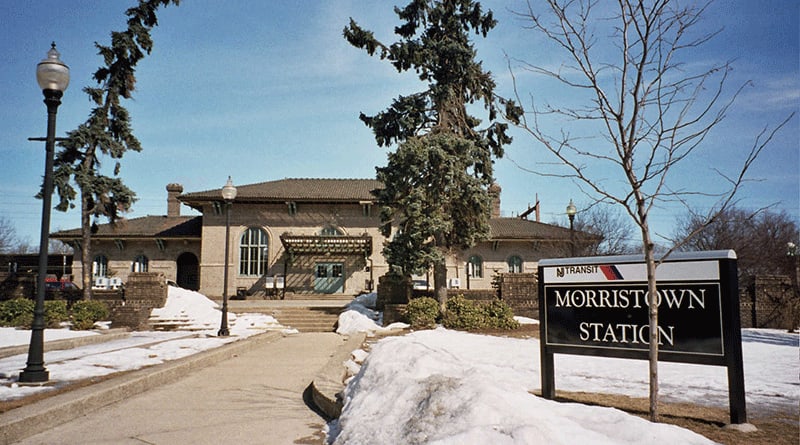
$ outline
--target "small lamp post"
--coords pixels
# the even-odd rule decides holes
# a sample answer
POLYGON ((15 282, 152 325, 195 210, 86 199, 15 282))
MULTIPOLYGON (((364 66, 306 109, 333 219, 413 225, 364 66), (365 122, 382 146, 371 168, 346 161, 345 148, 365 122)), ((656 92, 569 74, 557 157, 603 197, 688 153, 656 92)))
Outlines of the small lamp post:
POLYGON ((223 294, 223 299, 221 325, 217 336, 227 336, 230 334, 228 326, 228 297, 229 253, 230 225, 230 211, 231 205, 237 194, 237 190, 233 184, 229 175, 227 182, 223 188, 221 193, 225 203, 226 223, 225 242, 224 265, 223 294))
POLYGON ((571 243, 570 252, 572 257, 576 256, 575 255, 574 229, 574 222, 575 216, 578 211, 571 198, 570 201, 566 209, 566 213, 569 219, 570 225, 570 245, 571 243))
POLYGON ((34 317, 31 329, 31 337, 26 368, 20 373, 19 381, 29 383, 45 382, 49 380, 49 373, 44 365, 43 349, 44 337, 44 315, 45 281, 47 273, 50 218, 53 187, 53 172, 57 108, 61 103, 61 98, 69 83, 69 68, 60 59, 54 41, 46 57, 37 66, 36 73, 37 81, 43 93, 48 114, 47 125, 45 169, 42 202, 42 218, 41 225, 35 307, 34 312, 34 317))

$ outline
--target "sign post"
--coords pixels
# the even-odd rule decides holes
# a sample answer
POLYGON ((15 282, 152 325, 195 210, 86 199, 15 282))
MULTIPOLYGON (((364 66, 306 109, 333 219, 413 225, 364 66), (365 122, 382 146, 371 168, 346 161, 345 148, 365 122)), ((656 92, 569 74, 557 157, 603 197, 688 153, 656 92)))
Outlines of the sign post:
MULTIPOLYGON (((542 396, 552 400, 555 396, 555 372, 553 355, 558 353, 648 360, 650 335, 648 308, 652 297, 648 293, 645 264, 642 255, 540 260, 539 265, 539 296, 542 396)), ((729 250, 676 254, 672 255, 658 266, 656 273, 657 285, 659 360, 686 363, 727 366, 728 374, 731 424, 746 423, 746 411, 741 339, 736 253, 729 250)))

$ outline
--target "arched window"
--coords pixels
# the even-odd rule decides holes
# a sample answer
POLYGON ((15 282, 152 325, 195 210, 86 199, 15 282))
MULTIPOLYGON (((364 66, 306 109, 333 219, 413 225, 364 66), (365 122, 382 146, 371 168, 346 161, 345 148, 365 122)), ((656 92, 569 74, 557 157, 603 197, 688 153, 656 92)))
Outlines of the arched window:
POLYGON ((268 256, 268 236, 265 230, 258 228, 249 228, 243 234, 240 240, 240 264, 239 271, 240 275, 251 276, 260 276, 265 274, 267 270, 268 256))
POLYGON ((469 277, 476 278, 483 278, 482 267, 482 258, 476 255, 472 255, 469 259, 467 263, 467 273, 469 277))
POLYGON ((508 258, 507 262, 508 268, 508 273, 521 273, 523 270, 523 263, 522 259, 518 256, 515 255, 508 258))
POLYGON ((331 226, 326 226, 320 231, 320 235, 323 236, 343 236, 344 234, 342 231, 335 227, 331 226))
POLYGON ((92 268, 92 277, 107 277, 108 273, 108 258, 104 255, 99 255, 94 258, 92 268))
POLYGON ((144 255, 139 255, 133 260, 131 271, 134 272, 148 272, 148 266, 149 262, 148 258, 144 255))

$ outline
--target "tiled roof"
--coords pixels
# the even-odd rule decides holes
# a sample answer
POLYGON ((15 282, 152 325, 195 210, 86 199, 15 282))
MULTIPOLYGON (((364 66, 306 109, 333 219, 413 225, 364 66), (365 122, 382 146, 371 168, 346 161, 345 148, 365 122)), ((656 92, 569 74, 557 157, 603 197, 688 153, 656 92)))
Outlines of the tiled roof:
MULTIPOLYGON (((146 216, 138 218, 120 220, 113 224, 99 224, 97 233, 93 234, 92 238, 195 238, 200 239, 202 230, 202 216, 146 216)), ((57 239, 72 239, 81 237, 80 228, 55 232, 51 237, 57 239)))
MULTIPOLYGON (((517 218, 492 218, 490 221, 490 238, 493 240, 523 240, 527 239, 534 240, 569 240, 571 235, 570 229, 558 226, 517 218)), ((593 235, 580 232, 581 236, 585 239, 593 235)))
MULTIPOLYGON (((382 183, 374 179, 289 179, 280 180, 237 186, 236 201, 242 202, 299 201, 334 202, 345 202, 368 201, 375 200, 371 191, 382 187, 382 183)), ((221 188, 212 190, 184 194, 179 196, 179 200, 191 206, 201 202, 216 201, 221 200, 221 188)))

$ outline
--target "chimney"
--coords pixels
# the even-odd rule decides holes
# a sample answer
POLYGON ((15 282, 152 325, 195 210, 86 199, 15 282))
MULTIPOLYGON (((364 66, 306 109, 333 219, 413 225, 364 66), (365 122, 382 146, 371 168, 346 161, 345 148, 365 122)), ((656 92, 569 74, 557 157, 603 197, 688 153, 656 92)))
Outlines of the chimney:
POLYGON ((180 208, 181 204, 177 198, 183 191, 183 185, 176 183, 170 183, 165 187, 168 193, 167 204, 168 202, 167 212, 167 216, 171 217, 176 216, 180 216, 180 208))
POLYGON ((489 188, 488 192, 490 197, 492 206, 491 211, 491 218, 500 218, 500 201, 501 187, 497 183, 493 183, 489 188))

